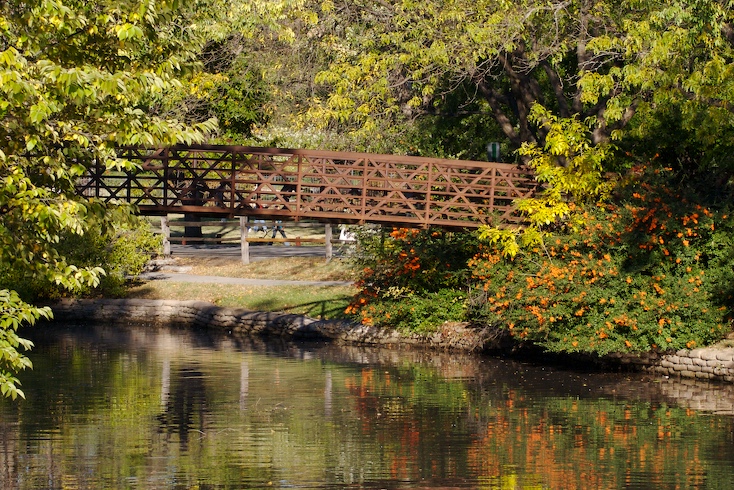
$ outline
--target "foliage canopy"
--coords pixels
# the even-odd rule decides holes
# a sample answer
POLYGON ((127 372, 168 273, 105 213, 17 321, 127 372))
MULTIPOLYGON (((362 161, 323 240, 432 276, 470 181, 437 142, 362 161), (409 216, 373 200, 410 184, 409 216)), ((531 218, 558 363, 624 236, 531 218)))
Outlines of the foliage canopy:
MULTIPOLYGON (((734 17, 731 0, 601 2, 586 0, 562 1, 427 1, 421 2, 314 2, 310 7, 319 13, 319 22, 309 33, 329 52, 331 63, 316 78, 328 92, 317 96, 320 104, 311 111, 315 121, 332 121, 372 136, 376 130, 405 119, 423 121, 436 116, 453 120, 468 133, 479 135, 484 130, 484 142, 501 139, 511 151, 526 145, 553 150, 555 164, 565 165, 563 152, 555 152, 557 142, 548 139, 551 128, 547 120, 536 117, 543 112, 559 120, 576 120, 584 125, 590 147, 614 141, 621 150, 632 151, 644 159, 665 150, 689 165, 704 163, 731 166, 732 90, 732 56, 734 48, 734 17), (467 129, 470 114, 481 128, 467 129), (492 124, 477 116, 484 114, 494 120, 492 124), (685 151, 693 151, 694 158, 685 159, 685 151)), ((624 162, 605 160, 605 170, 617 170, 624 162)), ((533 156, 521 155, 527 163, 533 156)))
POLYGON ((98 233, 112 227, 117 215, 107 212, 112 206, 74 195, 74 182, 94 160, 111 167, 129 165, 116 157, 115 148, 124 145, 148 145, 200 141, 217 125, 212 119, 191 127, 156 115, 157 104, 165 92, 180 86, 177 76, 191 67, 201 43, 195 24, 200 13, 175 0, 130 0, 114 1, 39 0, 31 2, 11 0, 0 5, 0 285, 2 306, 0 382, 4 395, 22 396, 13 371, 31 364, 16 348, 31 346, 14 334, 18 327, 51 315, 50 309, 33 307, 7 288, 9 278, 42 281, 70 290, 97 285, 104 270, 97 266, 80 267, 69 261, 57 246, 62 236, 98 233))

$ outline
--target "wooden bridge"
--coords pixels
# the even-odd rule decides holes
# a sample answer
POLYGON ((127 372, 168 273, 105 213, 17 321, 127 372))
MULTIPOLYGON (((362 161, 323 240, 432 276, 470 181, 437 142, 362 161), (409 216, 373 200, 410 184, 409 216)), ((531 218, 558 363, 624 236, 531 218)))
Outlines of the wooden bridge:
POLYGON ((136 164, 133 170, 109 169, 101 165, 93 167, 79 182, 78 190, 83 196, 128 202, 137 206, 141 214, 165 216, 170 213, 226 217, 244 216, 262 219, 303 220, 360 224, 371 223, 410 227, 472 228, 485 224, 502 225, 519 221, 513 203, 515 199, 532 195, 537 185, 529 170, 510 164, 371 154, 231 146, 194 145, 155 149, 127 148, 119 152, 120 157, 136 164))

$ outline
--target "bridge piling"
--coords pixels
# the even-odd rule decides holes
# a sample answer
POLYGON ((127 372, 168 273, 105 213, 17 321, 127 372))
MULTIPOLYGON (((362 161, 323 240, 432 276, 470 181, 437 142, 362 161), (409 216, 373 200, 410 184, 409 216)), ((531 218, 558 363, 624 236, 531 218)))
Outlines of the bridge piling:
POLYGON ((332 239, 332 228, 330 223, 325 223, 325 242, 326 258, 326 262, 329 263, 332 259, 333 254, 332 239))
POLYGON ((163 253, 164 257, 170 257, 171 255, 170 229, 168 218, 167 216, 161 216, 160 221, 161 230, 163 238, 162 243, 163 249, 163 253))
POLYGON ((249 243, 247 239, 248 233, 248 216, 239 216, 240 230, 241 256, 241 260, 243 264, 250 264, 249 243))

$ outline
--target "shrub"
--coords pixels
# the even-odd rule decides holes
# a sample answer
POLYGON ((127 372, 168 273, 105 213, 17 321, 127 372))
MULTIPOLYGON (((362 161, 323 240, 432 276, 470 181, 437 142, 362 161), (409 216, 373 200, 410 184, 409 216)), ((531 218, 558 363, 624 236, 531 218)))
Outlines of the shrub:
POLYGON ((358 307, 350 306, 346 311, 353 313, 359 312, 362 323, 372 325, 389 326, 401 330, 419 333, 427 333, 435 331, 438 327, 446 322, 456 321, 464 317, 466 292, 449 289, 442 289, 435 292, 426 292, 419 294, 412 292, 396 290, 392 292, 394 296, 388 293, 371 301, 366 301, 358 307))
POLYGON ((490 249, 478 254, 470 263, 473 275, 484 284, 471 303, 473 317, 507 326, 516 338, 534 342, 553 351, 608 353, 614 351, 640 351, 688 348, 710 344, 722 337, 731 314, 734 255, 733 228, 728 200, 710 201, 714 193, 699 191, 690 181, 685 191, 677 191, 676 176, 668 170, 638 169, 638 174, 620 187, 613 203, 591 206, 582 213, 583 221, 577 228, 557 235, 535 250, 522 252, 513 259, 503 258, 500 250, 490 249))
MULTIPOLYGON (((79 268, 86 267, 100 267, 105 271, 97 288, 87 287, 70 293, 79 296, 98 294, 113 296, 122 295, 128 278, 140 274, 151 257, 159 252, 161 247, 161 238, 152 233, 149 223, 137 218, 122 215, 118 225, 108 229, 101 229, 98 234, 89 233, 82 235, 70 234, 63 237, 56 247, 69 263, 79 268)), ((0 277, 23 297, 27 301, 56 298, 69 294, 69 292, 55 284, 38 279, 30 280, 25 276, 24 271, 8 270, 0 270, 0 277)))
POLYGON ((130 277, 135 277, 142 273, 145 266, 151 258, 161 252, 162 242, 162 236, 153 234, 147 222, 139 222, 130 226, 124 226, 116 228, 103 248, 98 248, 102 266, 107 274, 102 278, 99 289, 101 293, 112 296, 123 294, 125 285, 130 277))
POLYGON ((471 233, 395 228, 389 234, 382 230, 364 230, 358 233, 358 251, 353 259, 359 274, 357 285, 360 289, 346 312, 357 315, 364 324, 386 325, 420 331, 430 331, 446 321, 461 319, 470 279, 466 264, 476 251, 477 242, 475 236, 471 233))

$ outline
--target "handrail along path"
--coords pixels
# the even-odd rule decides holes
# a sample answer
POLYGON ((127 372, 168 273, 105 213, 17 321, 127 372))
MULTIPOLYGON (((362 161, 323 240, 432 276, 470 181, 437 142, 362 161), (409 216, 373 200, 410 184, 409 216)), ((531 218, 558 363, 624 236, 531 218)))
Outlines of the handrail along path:
POLYGON ((499 226, 517 225, 521 220, 514 205, 514 200, 531 196, 538 188, 530 169, 513 164, 362 153, 214 145, 190 145, 158 148, 126 147, 118 151, 119 157, 134 163, 134 169, 108 169, 102 163, 91 167, 78 183, 77 190, 81 195, 110 201, 118 200, 134 204, 142 215, 164 216, 170 213, 225 217, 243 216, 261 219, 307 220, 361 224, 369 223, 419 228, 475 228, 484 224, 499 226))

